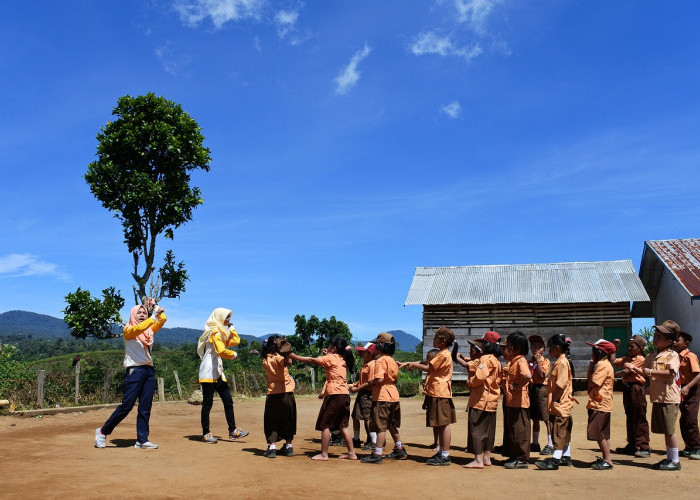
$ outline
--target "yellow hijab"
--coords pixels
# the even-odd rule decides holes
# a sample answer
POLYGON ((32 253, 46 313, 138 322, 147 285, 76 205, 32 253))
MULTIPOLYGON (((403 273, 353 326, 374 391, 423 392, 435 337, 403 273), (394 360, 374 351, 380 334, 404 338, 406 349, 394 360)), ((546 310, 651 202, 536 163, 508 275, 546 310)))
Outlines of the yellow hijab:
POLYGON ((227 343, 231 335, 229 328, 224 325, 226 318, 233 314, 231 310, 224 308, 215 308, 206 322, 203 334, 200 337, 198 343, 197 352, 200 358, 203 358, 206 344, 211 334, 215 332, 219 332, 225 345, 227 343))

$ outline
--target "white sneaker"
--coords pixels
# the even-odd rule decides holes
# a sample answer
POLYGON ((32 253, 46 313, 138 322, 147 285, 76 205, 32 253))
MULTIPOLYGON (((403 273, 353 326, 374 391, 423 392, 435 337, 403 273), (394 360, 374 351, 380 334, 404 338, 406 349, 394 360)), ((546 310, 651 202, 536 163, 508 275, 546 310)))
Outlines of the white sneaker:
POLYGON ((95 447, 98 448, 105 448, 106 446, 106 436, 101 432, 101 428, 97 428, 95 431, 95 447))
POLYGON ((135 448, 144 449, 157 449, 159 446, 156 444, 152 443, 149 441, 143 442, 145 443, 139 443, 138 440, 134 446, 135 448))

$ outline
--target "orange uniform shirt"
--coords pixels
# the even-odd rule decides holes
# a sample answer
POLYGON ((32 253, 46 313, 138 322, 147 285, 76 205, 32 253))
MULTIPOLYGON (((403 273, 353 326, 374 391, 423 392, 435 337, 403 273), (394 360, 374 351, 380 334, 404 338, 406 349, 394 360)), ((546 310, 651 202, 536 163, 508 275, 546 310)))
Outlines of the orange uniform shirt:
POLYGON ((614 375, 614 370, 608 359, 601 359, 595 366, 590 379, 591 385, 588 391, 589 400, 586 408, 604 412, 612 412, 614 375))
POLYGON ((373 370, 374 360, 370 360, 369 362, 363 365, 360 371, 359 378, 359 385, 366 385, 369 381, 373 379, 373 370))
MULTIPOLYGON (((649 382, 649 396, 652 403, 680 404, 681 400, 680 395, 680 390, 676 381, 676 377, 671 375, 651 375, 649 382)), ((678 374, 680 366, 680 359, 677 353, 671 349, 667 349, 659 353, 655 352, 650 353, 646 358, 643 367, 655 370, 671 370, 678 374)))
POLYGON ((507 366, 508 367, 504 374, 504 386, 506 406, 514 408, 529 408, 530 402, 528 390, 529 388, 531 371, 527 359, 521 355, 517 355, 511 359, 507 366))
POLYGON ((326 355, 316 358, 321 366, 325 369, 326 377, 326 382, 324 386, 324 395, 345 394, 349 394, 346 378, 347 370, 345 361, 342 356, 336 353, 331 353, 326 355))
POLYGON ((548 414, 557 416, 566 417, 571 416, 571 410, 574 404, 573 397, 572 375, 570 364, 565 354, 562 354, 555 362, 550 372, 547 385, 548 399, 548 414))
MULTIPOLYGON (((620 367, 624 366, 625 363, 631 363, 636 367, 641 369, 644 363, 645 358, 641 355, 639 355, 632 357, 628 355, 622 358, 616 358, 613 365, 620 367)), ((645 378, 641 375, 635 372, 628 372, 625 370, 622 375, 621 380, 625 383, 632 383, 636 382, 644 384, 646 382, 645 378)))
POLYGON ((502 373, 502 368, 500 362, 492 354, 486 354, 470 363, 469 370, 469 376, 467 384, 470 389, 470 393, 468 407, 490 412, 497 411, 502 373))
POLYGON ((681 385, 683 386, 689 383, 700 371, 700 366, 697 355, 687 349, 685 349, 679 353, 680 363, 680 371, 681 385))
POLYGON ((533 357, 529 361, 529 365, 531 370, 532 376, 532 384, 539 385, 543 385, 547 383, 548 375, 550 371, 551 363, 548 359, 543 356, 541 359, 541 362, 543 374, 540 376, 537 372, 537 362, 533 357))
POLYGON ((399 402, 399 394, 395 384, 398 377, 399 368, 397 363, 390 355, 383 355, 373 361, 372 372, 373 380, 380 379, 381 383, 372 386, 372 400, 376 401, 399 402))
POLYGON ((453 364, 451 355, 447 348, 444 348, 439 351, 429 363, 429 370, 426 377, 424 389, 424 393, 432 397, 445 398, 452 398, 451 385, 451 381, 453 369, 453 364))
POLYGON ((276 394, 289 392, 293 392, 296 384, 289 374, 285 358, 279 354, 268 354, 262 361, 263 367, 267 376, 267 394, 276 394))

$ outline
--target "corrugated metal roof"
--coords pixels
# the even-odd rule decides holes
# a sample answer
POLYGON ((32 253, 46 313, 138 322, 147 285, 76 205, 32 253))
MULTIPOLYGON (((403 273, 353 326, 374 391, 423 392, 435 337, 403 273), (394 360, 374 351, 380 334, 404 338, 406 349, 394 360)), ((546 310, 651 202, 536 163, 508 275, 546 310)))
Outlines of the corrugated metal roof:
POLYGON ((417 267, 404 305, 471 304, 539 303, 584 303, 650 301, 648 296, 630 260, 616 261, 510 265, 440 267, 417 267))
POLYGON ((677 279, 692 297, 700 296, 700 239, 676 239, 674 240, 665 240, 647 241, 646 246, 651 249, 668 270, 672 272, 677 279))

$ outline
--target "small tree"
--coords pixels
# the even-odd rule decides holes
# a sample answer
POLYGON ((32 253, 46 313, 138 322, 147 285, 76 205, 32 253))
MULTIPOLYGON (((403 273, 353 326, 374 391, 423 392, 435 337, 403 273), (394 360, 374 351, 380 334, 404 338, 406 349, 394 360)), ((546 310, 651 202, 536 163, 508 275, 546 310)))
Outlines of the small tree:
POLYGON ((106 339, 119 336, 119 332, 115 332, 113 325, 123 323, 119 312, 124 305, 124 300, 114 288, 110 287, 102 291, 102 301, 97 297, 93 298, 88 290, 83 290, 79 287, 75 293, 69 293, 66 297, 67 305, 63 312, 64 320, 71 330, 71 334, 77 338, 93 337, 99 339, 106 339))

